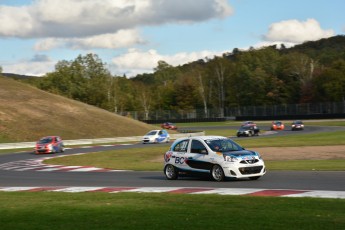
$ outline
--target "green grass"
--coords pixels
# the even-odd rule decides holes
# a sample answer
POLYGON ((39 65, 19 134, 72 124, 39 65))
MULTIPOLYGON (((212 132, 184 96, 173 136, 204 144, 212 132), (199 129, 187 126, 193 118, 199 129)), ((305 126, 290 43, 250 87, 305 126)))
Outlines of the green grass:
POLYGON ((268 137, 262 138, 245 138, 235 139, 238 143, 245 147, 277 147, 312 146, 320 146, 341 145, 345 145, 345 131, 338 131, 334 132, 326 132, 309 134, 305 134, 299 133, 299 135, 276 136, 274 135, 268 137))
POLYGON ((189 195, 161 193, 157 194, 118 193, 114 194, 104 193, 78 193, 72 194, 49 192, 32 193, 28 192, 0 192, 0 225, 2 229, 47 229, 51 230, 60 229, 153 229, 226 229, 234 228, 243 229, 345 229, 345 199, 296 198, 262 197, 210 195, 189 195))
POLYGON ((345 160, 343 159, 336 159, 334 160, 295 160, 273 161, 265 161, 266 167, 270 170, 287 170, 308 171, 345 171, 345 160))

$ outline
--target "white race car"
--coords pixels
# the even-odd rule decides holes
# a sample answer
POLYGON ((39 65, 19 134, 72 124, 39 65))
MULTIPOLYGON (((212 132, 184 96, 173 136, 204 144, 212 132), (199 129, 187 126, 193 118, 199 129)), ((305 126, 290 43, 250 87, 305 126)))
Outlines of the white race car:
POLYGON ((148 143, 160 143, 164 142, 168 143, 170 140, 170 136, 166 130, 151 130, 151 131, 144 135, 142 139, 142 142, 143 144, 148 143))
POLYGON ((177 179, 179 175, 200 174, 200 173, 210 175, 215 181, 222 181, 226 178, 248 178, 252 180, 256 180, 265 174, 266 170, 264 162, 259 153, 254 151, 246 150, 230 139, 222 136, 200 136, 196 137, 189 137, 177 139, 166 153, 164 157, 165 161, 164 172, 167 179, 172 180, 177 179))

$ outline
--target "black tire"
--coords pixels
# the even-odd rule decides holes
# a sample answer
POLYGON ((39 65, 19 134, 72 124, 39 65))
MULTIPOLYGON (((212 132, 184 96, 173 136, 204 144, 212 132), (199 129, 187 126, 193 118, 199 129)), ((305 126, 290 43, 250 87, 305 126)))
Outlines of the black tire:
POLYGON ((165 175, 168 180, 176 180, 178 177, 178 173, 176 169, 173 165, 169 164, 165 166, 164 171, 165 175))
POLYGON ((256 176, 254 177, 249 177, 250 180, 257 180, 262 176, 256 176))
POLYGON ((214 165, 211 170, 211 175, 212 179, 219 182, 224 180, 225 177, 224 172, 221 166, 219 165, 214 165))

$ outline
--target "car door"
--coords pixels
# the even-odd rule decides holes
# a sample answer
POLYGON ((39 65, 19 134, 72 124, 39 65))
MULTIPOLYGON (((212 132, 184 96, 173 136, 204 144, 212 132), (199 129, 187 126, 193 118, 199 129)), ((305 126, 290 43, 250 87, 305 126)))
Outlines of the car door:
POLYGON ((171 150, 173 151, 172 160, 173 165, 183 171, 184 170, 188 170, 188 167, 185 161, 188 148, 190 140, 188 139, 183 139, 174 145, 171 150))
POLYGON ((203 144, 200 140, 192 139, 190 145, 190 147, 185 155, 185 160, 186 168, 192 171, 205 172, 209 172, 211 169, 213 165, 211 161, 210 155, 204 143, 203 144))
POLYGON ((157 142, 162 142, 166 141, 168 134, 165 130, 160 130, 158 133, 157 142))

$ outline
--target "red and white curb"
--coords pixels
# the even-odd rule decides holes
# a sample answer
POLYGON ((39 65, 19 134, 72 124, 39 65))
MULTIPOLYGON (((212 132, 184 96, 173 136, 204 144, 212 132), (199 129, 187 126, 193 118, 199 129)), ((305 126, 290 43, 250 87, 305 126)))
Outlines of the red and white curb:
POLYGON ((178 187, 0 187, 0 192, 40 192, 44 191, 48 192, 65 192, 69 193, 92 192, 97 192, 114 193, 125 192, 148 193, 160 193, 183 194, 207 194, 230 195, 253 196, 287 197, 303 197, 326 198, 332 198, 345 199, 345 191, 335 191, 313 190, 300 190, 278 189, 260 189, 238 188, 218 188, 178 187))
MULTIPOLYGON (((62 156, 46 157, 38 159, 31 159, 11 162, 0 164, 0 170, 21 171, 27 171, 50 172, 54 171, 61 172, 108 172, 129 171, 127 170, 115 170, 111 169, 101 168, 90 166, 76 166, 54 165, 50 165, 42 163, 45 160, 58 157, 64 157, 69 155, 60 155, 62 156)), ((79 155, 84 154, 86 153, 81 153, 77 154, 72 154, 75 155, 79 155)))

